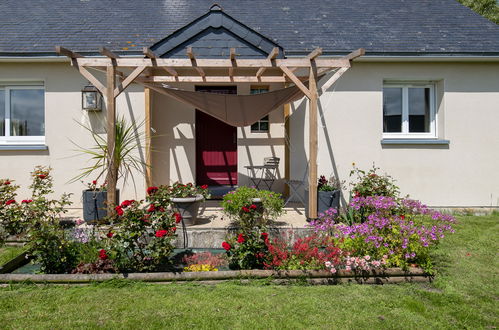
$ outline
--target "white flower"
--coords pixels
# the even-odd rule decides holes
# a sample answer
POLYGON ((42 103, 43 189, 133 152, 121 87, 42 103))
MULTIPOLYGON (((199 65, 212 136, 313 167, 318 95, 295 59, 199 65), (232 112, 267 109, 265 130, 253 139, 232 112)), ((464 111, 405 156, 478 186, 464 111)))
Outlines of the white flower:
POLYGON ((330 268, 332 264, 331 263, 330 261, 326 261, 325 264, 326 267, 329 268, 330 268))

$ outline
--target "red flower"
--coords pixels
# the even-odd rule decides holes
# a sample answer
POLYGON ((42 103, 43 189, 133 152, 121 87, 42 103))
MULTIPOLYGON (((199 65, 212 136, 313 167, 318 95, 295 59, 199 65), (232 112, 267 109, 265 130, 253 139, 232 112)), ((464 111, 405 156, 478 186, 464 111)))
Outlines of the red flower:
POLYGON ((163 207, 159 207, 158 211, 159 209, 159 212, 165 212, 165 209, 163 207))
POLYGON ((201 189, 205 190, 208 189, 208 185, 203 185, 202 184, 201 189))
POLYGON ((131 200, 124 200, 121 204, 120 206, 123 208, 125 208, 131 205, 133 201, 131 200))
POLYGON ((261 234, 261 238, 265 240, 269 239, 268 238, 268 233, 264 232, 261 234))
POLYGON ((168 231, 166 230, 158 230, 157 232, 156 230, 155 236, 159 238, 160 238, 168 234, 168 231))
POLYGON ((117 206, 116 205, 115 210, 119 216, 122 216, 124 213, 123 208, 122 210, 121 206, 117 206))
POLYGON ((109 238, 112 238, 114 234, 114 233, 110 231, 105 235, 109 238))
POLYGON ((142 218, 142 222, 143 221, 147 223, 151 222, 149 220, 150 215, 148 214, 147 214, 142 218))
POLYGON ((48 176, 44 174, 40 174, 39 176, 38 174, 38 178, 43 179, 44 179, 48 176))
POLYGON ((21 204, 22 203, 28 204, 34 201, 32 200, 22 200, 21 204))
POLYGON ((403 221, 405 219, 405 215, 402 215, 400 216, 403 221))
POLYGON ((152 186, 153 187, 148 187, 147 190, 147 194, 150 195, 151 195, 158 191, 158 187, 152 186))
POLYGON ((93 185, 97 185, 97 180, 93 180, 92 183, 93 185))
POLYGON ((175 221, 176 223, 180 223, 182 219, 182 217, 180 213, 176 213, 174 214, 175 216, 175 221))
POLYGON ((177 228, 176 227, 172 227, 171 229, 172 233, 175 233, 177 228))
POLYGON ((226 242, 224 242, 223 241, 222 246, 226 251, 229 251, 231 248, 230 244, 226 242))
POLYGON ((6 181, 5 180, 4 185, 9 185, 12 183, 10 181, 6 181))
POLYGON ((99 250, 99 258, 102 260, 104 260, 108 258, 108 255, 107 255, 105 250, 104 249, 100 249, 102 250, 99 250))
POLYGON ((147 209, 147 213, 148 212, 150 213, 155 211, 155 207, 154 204, 150 204, 149 208, 147 209))
POLYGON ((8 200, 5 204, 5 205, 9 205, 17 202, 13 199, 10 200, 8 200))
POLYGON ((250 209, 246 207, 242 207, 242 210, 245 212, 250 212, 250 209))
POLYGON ((237 242, 240 243, 244 243, 245 241, 244 235, 242 233, 238 235, 237 242))
POLYGON ((250 207, 250 209, 254 210, 258 208, 257 207, 255 204, 252 204, 250 207))

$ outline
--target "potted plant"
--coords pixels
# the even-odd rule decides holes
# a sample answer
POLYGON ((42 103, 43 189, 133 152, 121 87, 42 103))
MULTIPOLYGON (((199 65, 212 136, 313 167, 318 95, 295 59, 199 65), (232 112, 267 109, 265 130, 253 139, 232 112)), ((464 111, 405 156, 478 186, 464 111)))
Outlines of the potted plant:
POLYGON ((199 187, 191 183, 183 184, 179 182, 175 182, 172 186, 160 188, 168 190, 169 199, 173 206, 182 217, 184 226, 191 226, 196 224, 197 219, 201 202, 205 200, 205 198, 209 198, 208 186, 204 185, 199 187))
MULTIPOLYGON (((334 208, 338 211, 339 210, 341 194, 342 183, 336 178, 334 176, 328 179, 323 175, 321 175, 318 180, 317 205, 317 210, 318 214, 323 213, 330 208, 334 208)), ((305 190, 305 213, 308 214, 309 202, 308 198, 309 194, 308 193, 309 191, 307 187, 305 190)))
MULTIPOLYGON (((89 184, 89 188, 83 191, 83 207, 84 219, 88 221, 101 219, 107 215, 107 211, 103 208, 111 209, 109 205, 104 204, 104 208, 100 201, 103 197, 106 203, 107 191, 104 186, 97 188, 97 180, 105 175, 110 170, 106 137, 96 133, 93 129, 82 124, 81 126, 90 133, 94 141, 95 145, 90 148, 84 148, 73 142, 78 148, 79 152, 90 156, 93 163, 89 166, 81 169, 81 173, 70 180, 70 183, 75 182, 92 174, 96 174, 96 180, 89 184)), ((130 177, 135 188, 134 173, 136 172, 144 174, 144 169, 148 166, 135 151, 139 149, 144 145, 143 141, 144 133, 140 130, 144 123, 129 123, 122 117, 117 119, 115 127, 115 139, 114 166, 117 170, 118 174, 118 178, 123 180, 124 186, 130 177)), ((116 189, 116 205, 119 205, 119 189, 116 189)))
MULTIPOLYGON (((83 219, 88 222, 97 220, 101 220, 107 217, 107 189, 106 182, 100 185, 99 186, 97 180, 93 180, 91 183, 87 183, 87 189, 82 192, 83 219)), ((117 189, 116 198, 116 204, 119 204, 119 189, 117 189)))
POLYGON ((225 214, 233 221, 233 225, 249 231, 255 228, 265 228, 269 221, 274 220, 283 213, 284 202, 280 194, 275 192, 242 186, 224 196, 221 205, 225 214))

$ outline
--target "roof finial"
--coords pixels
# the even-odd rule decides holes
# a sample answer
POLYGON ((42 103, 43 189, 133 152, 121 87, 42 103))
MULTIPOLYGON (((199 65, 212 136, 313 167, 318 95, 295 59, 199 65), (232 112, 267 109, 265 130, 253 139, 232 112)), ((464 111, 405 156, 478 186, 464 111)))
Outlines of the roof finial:
POLYGON ((210 8, 209 10, 212 11, 223 11, 223 9, 218 3, 214 3, 210 8))

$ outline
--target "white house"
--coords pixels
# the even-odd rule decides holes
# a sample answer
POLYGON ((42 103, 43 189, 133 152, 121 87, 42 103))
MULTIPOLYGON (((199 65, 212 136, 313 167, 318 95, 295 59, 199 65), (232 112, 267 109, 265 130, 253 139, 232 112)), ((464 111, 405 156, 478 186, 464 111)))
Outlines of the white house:
MULTIPOLYGON (((365 48, 365 55, 355 59, 349 69, 330 87, 318 95, 318 173, 348 181, 352 163, 367 170, 374 164, 395 178, 402 191, 435 207, 499 207, 499 27, 453 0, 377 1, 375 6, 369 0, 335 1, 250 1, 222 1, 210 9, 211 1, 118 1, 110 3, 99 1, 46 1, 42 2, 5 0, 0 3, 2 37, 0 41, 0 177, 8 177, 27 188, 30 173, 35 165, 48 165, 53 168, 57 192, 73 192, 75 205, 79 205, 81 183, 66 183, 88 164, 88 160, 76 152, 72 141, 87 147, 92 146, 92 138, 80 124, 89 125, 96 132, 105 133, 106 107, 97 112, 82 110, 82 90, 90 83, 71 64, 71 59, 54 51, 60 45, 91 59, 108 58, 98 50, 104 46, 122 58, 144 58, 143 47, 149 48, 159 59, 187 59, 186 50, 190 46, 196 59, 229 59, 233 48, 238 59, 266 59, 277 48, 276 60, 302 58, 318 47, 322 47, 322 59, 337 59, 359 48, 365 48)), ((274 190, 285 192, 285 179, 307 179, 309 152, 308 102, 306 97, 279 107, 251 126, 233 127, 205 114, 194 107, 138 84, 131 84, 116 99, 116 112, 134 122, 147 121, 147 134, 151 136, 151 152, 139 147, 136 154, 151 165, 149 183, 156 185, 178 181, 217 186, 250 185, 245 166, 262 164, 265 157, 279 157, 281 161, 274 190)), ((155 75, 152 70, 163 70, 167 84, 180 90, 221 92, 245 95, 277 90, 294 84, 284 73, 275 81, 260 79, 244 82, 216 80, 197 70, 192 75, 200 75, 198 82, 175 80, 175 70, 159 67, 141 71, 140 78, 146 80, 155 75)), ((121 189, 122 198, 143 198, 147 178, 137 172, 134 187, 130 184, 121 189)), ((94 75, 103 82, 106 73, 93 71, 94 75)), ((318 88, 331 77, 332 73, 320 79, 318 88)), ((295 69, 296 76, 307 74, 301 69, 295 69)))

